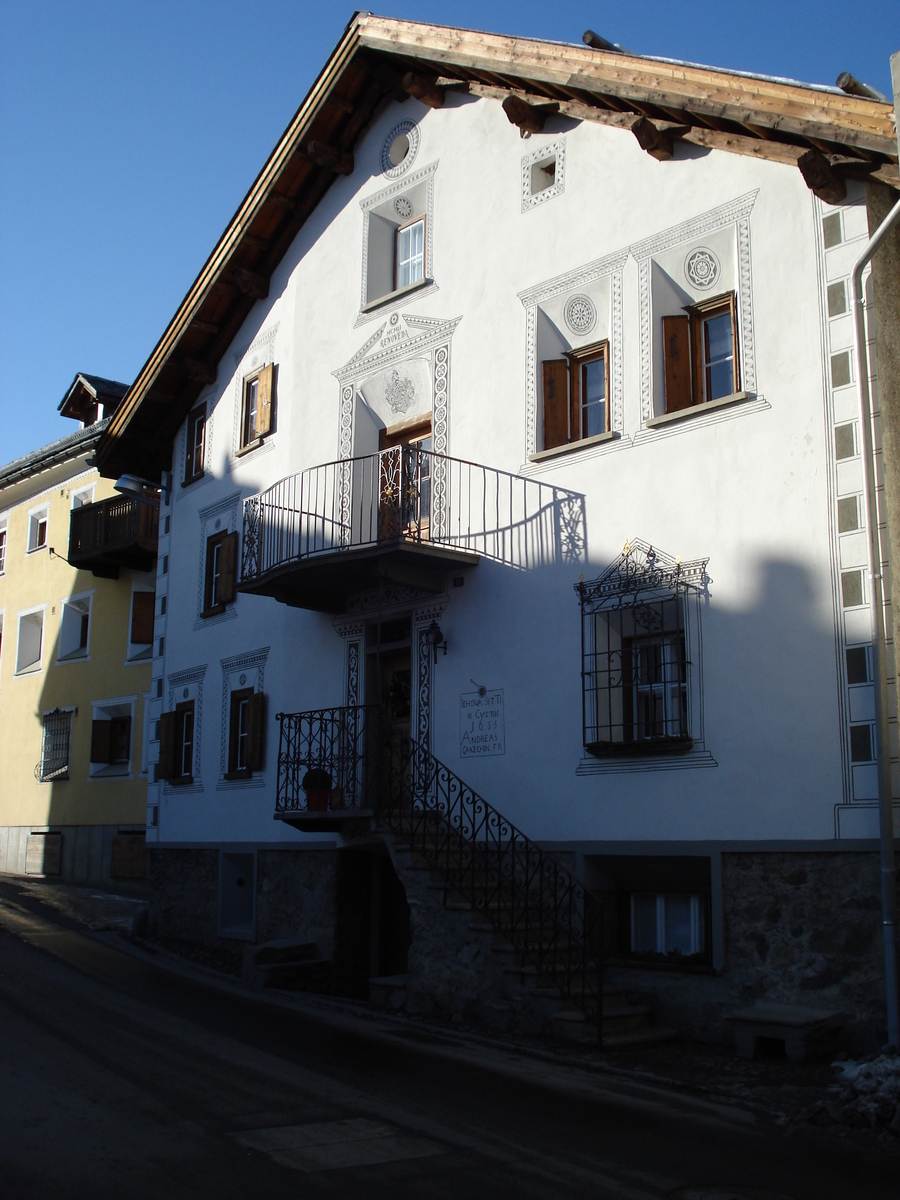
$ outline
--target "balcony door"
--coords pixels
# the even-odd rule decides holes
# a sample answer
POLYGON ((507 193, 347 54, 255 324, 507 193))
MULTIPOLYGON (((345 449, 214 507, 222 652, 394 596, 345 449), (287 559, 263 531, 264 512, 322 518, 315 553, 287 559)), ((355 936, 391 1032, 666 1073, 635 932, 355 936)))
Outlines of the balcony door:
POLYGON ((381 541, 401 538, 419 541, 428 539, 430 527, 432 424, 430 415, 423 419, 418 419, 381 430, 379 439, 380 459, 380 506, 379 535, 381 541))

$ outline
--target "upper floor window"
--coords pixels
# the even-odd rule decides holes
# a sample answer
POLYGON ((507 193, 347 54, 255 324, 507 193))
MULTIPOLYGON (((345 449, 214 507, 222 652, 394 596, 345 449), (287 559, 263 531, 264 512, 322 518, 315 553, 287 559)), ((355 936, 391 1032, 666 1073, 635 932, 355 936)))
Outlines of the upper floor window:
POLYGON ((19 622, 16 673, 19 674, 39 670, 41 666, 44 616, 44 609, 20 615, 19 622))
POLYGON ((237 533, 221 532, 208 538, 206 545, 206 559, 203 616, 209 616, 224 611, 226 605, 234 601, 237 563, 237 533))
POLYGON ((193 772, 195 737, 194 722, 194 700, 178 703, 174 711, 162 713, 159 725, 160 752, 156 775, 157 780, 164 779, 176 784, 189 784, 193 782, 193 772))
POLYGON ((740 372, 737 319, 734 293, 729 293, 689 307, 685 315, 663 316, 662 321, 666 412, 670 413, 732 396, 740 390, 740 372))
POLYGON ((42 727, 42 748, 39 778, 41 782, 53 782, 69 779, 70 742, 72 711, 57 709, 43 715, 42 727))
POLYGON ((129 661, 146 659, 152 657, 152 645, 154 637, 155 609, 155 592, 144 588, 135 587, 132 593, 132 607, 127 657, 129 661))
POLYGON ((4 523, 0 525, 0 575, 5 574, 6 545, 7 539, 7 525, 4 523))
POLYGON ((424 279, 425 275, 424 265, 425 259, 424 249, 425 245, 425 218, 421 217, 397 229, 395 237, 395 254, 394 285, 395 289, 405 288, 424 279))
POLYGON ((262 741, 265 697, 251 687, 232 691, 230 698, 228 757, 228 771, 225 778, 234 779, 249 777, 253 771, 262 768, 262 741))
POLYGON ((566 358, 546 360, 542 363, 543 387, 543 449, 550 449, 609 432, 609 347, 606 341, 568 352, 566 358))
POLYGON ((187 425, 186 454, 183 484, 186 486, 202 476, 204 472, 204 464, 206 429, 206 409, 205 405, 193 410, 189 415, 187 425))
POLYGON ((47 544, 49 509, 45 507, 30 514, 29 519, 29 529, 27 549, 29 553, 43 549, 47 544))
POLYGON ((699 679, 691 677, 692 664, 688 649, 690 599, 705 576, 705 562, 683 565, 661 557, 650 547, 627 545, 621 556, 598 580, 578 584, 582 613, 582 661, 584 746, 595 757, 690 750, 699 726, 694 710, 699 708, 699 679))
POLYGON ((62 603, 58 650, 58 660, 65 661, 87 657, 89 640, 91 605, 91 595, 74 597, 62 603))
POLYGON ((93 502, 94 488, 92 484, 90 487, 84 488, 74 492, 72 495, 72 508, 75 509, 89 505, 93 502))
POLYGON ((269 364, 254 374, 245 378, 243 384, 240 435, 240 449, 245 449, 256 445, 272 430, 273 404, 274 364, 269 364))

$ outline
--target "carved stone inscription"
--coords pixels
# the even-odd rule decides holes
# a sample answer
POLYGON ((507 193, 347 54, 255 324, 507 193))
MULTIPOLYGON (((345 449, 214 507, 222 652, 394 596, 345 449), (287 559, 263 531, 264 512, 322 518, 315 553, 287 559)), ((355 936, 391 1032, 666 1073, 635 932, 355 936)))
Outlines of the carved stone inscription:
POLYGON ((460 694, 460 758, 495 756, 505 754, 504 701, 504 689, 486 690, 460 694))

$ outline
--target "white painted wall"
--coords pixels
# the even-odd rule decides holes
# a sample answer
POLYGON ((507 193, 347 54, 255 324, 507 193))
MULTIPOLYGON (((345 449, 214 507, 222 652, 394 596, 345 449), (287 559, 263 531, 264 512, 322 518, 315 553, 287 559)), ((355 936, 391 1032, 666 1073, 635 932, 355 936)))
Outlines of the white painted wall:
MULTIPOLYGON (((626 132, 557 117, 538 135, 523 141, 495 101, 451 94, 442 110, 389 103, 357 148, 354 173, 335 182, 272 278, 269 299, 258 302, 205 394, 212 415, 205 480, 183 489, 184 429, 176 440, 169 534, 161 530, 159 594, 167 596, 167 614, 157 622, 166 649, 153 668, 165 683, 154 713, 169 705, 171 675, 202 668, 201 791, 150 787, 150 804, 159 803, 160 842, 297 841, 302 836, 274 821, 277 713, 340 704, 344 698, 344 643, 329 617, 287 608, 271 599, 242 595, 224 619, 197 621, 197 588, 204 512, 239 491, 244 499, 292 473, 339 457, 340 371, 395 311, 412 338, 421 331, 404 318, 460 319, 451 342, 449 454, 578 492, 585 497, 587 538, 585 561, 519 571, 484 561, 450 592, 440 621, 451 647, 434 668, 433 751, 531 836, 553 840, 830 838, 835 834, 835 806, 847 802, 846 703, 838 668, 843 653, 833 514, 836 486, 822 293, 821 214, 796 169, 746 157, 679 146, 674 161, 658 163, 626 132), (708 557, 710 584, 701 612, 704 745, 715 766, 576 774, 582 759, 579 607, 572 585, 599 574, 635 536, 685 560, 708 557), (656 256, 673 278, 689 243, 710 245, 722 261, 723 281, 749 278, 756 385, 745 405, 655 429, 642 428, 640 269, 631 246, 751 194, 749 256, 742 265, 734 221, 697 234, 656 256), (527 395, 540 392, 539 366, 526 360, 527 307, 519 293, 619 253, 622 435, 613 443, 528 464, 527 395), (433 164, 433 288, 360 317, 363 201, 387 186, 380 163, 384 138, 401 119, 416 121, 421 137, 411 174, 433 164), (267 768, 254 786, 220 787, 223 660, 268 648, 263 687, 269 698, 267 768), (506 753, 486 760, 459 758, 459 697, 474 680, 505 693, 506 753), (255 454, 234 458, 241 375, 267 356, 277 364, 277 430, 255 454), (523 213, 522 156, 562 138, 566 144, 564 192, 523 213)), ((597 335, 615 336, 613 276, 580 286, 601 309, 597 335)), ((661 394, 658 323, 654 314, 651 386, 656 412, 661 394)), ((873 811, 860 809, 854 835, 875 833, 873 811)), ((849 228, 865 219, 861 194, 847 205, 849 228)), ((367 447, 376 434, 361 422, 355 444, 367 447)))

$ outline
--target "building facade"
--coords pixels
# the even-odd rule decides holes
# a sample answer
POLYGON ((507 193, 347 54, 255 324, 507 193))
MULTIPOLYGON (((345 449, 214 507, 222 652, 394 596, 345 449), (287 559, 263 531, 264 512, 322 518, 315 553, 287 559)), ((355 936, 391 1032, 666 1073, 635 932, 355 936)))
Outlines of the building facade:
POLYGON ((149 698, 155 552, 146 554, 140 571, 126 571, 108 563, 98 578, 70 538, 70 529, 83 530, 101 513, 130 504, 93 465, 93 453, 126 386, 88 376, 78 376, 62 405, 63 414, 80 422, 81 429, 0 469, 0 755, 4 781, 0 797, 0 871, 22 875, 47 875, 83 883, 146 876, 144 833, 148 771, 147 702, 149 698))
POLYGON ((664 1019, 699 1034, 723 1037, 728 1006, 755 996, 842 1008, 860 1037, 875 1036, 881 1004, 877 783, 866 549, 848 274, 867 236, 866 187, 897 184, 888 106, 826 90, 687 67, 666 85, 652 60, 628 60, 655 80, 628 97, 615 81, 621 55, 526 43, 471 35, 467 58, 447 31, 357 16, 104 437, 100 464, 163 480, 151 715, 148 835, 160 930, 229 948, 287 938, 312 944, 340 978, 389 978, 408 1008, 515 1023, 527 1007, 459 899, 502 927, 484 879, 503 870, 503 846, 522 845, 527 894, 532 846, 553 889, 551 925, 577 896, 580 927, 550 940, 595 948, 567 972, 568 1000, 602 944, 608 979, 651 999, 664 1019), (389 829, 366 792, 375 720, 407 749, 392 778, 407 801, 389 829), (816 175, 824 126, 831 143, 870 147, 870 184, 854 173, 816 175), (719 118, 673 125, 672 110, 698 103, 677 91, 705 87, 719 96, 719 118), (473 857, 450 873, 436 846, 444 836, 473 857), (603 901, 602 930, 588 929, 587 897, 603 901), (501 90, 487 63, 492 55, 516 76, 501 90), (418 845, 408 821, 412 811, 430 814, 418 845), (505 833, 472 829, 488 808, 505 833))

